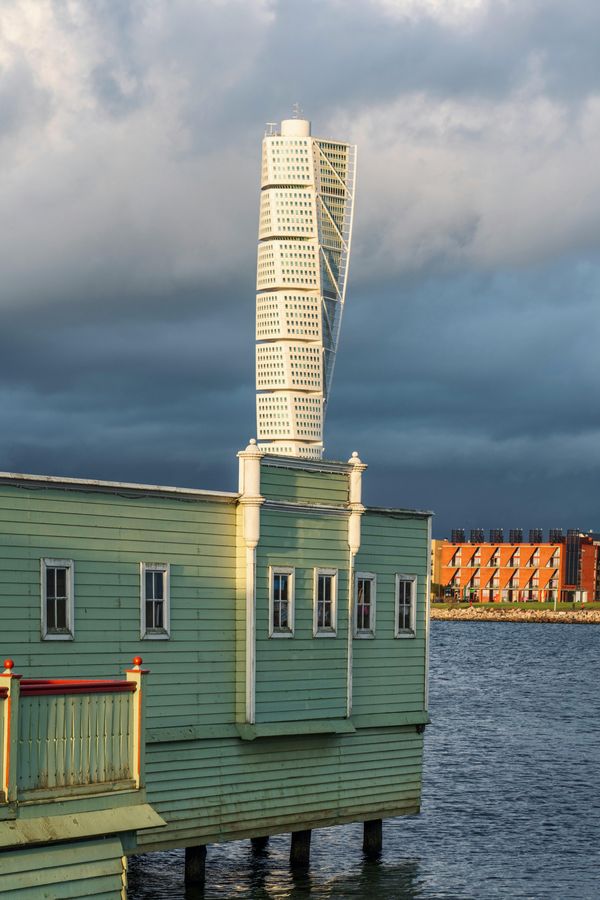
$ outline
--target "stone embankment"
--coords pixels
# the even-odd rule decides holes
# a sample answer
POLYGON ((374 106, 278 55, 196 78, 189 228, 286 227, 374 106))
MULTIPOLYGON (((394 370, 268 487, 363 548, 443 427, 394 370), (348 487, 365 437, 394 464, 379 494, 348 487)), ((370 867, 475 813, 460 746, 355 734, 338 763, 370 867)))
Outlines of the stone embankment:
POLYGON ((500 608, 496 609, 484 608, 475 606, 466 608, 446 609, 436 609, 435 604, 431 604, 431 619, 442 620, 485 621, 557 623, 569 624, 573 623, 582 624, 600 624, 600 610, 566 610, 515 609, 500 608))

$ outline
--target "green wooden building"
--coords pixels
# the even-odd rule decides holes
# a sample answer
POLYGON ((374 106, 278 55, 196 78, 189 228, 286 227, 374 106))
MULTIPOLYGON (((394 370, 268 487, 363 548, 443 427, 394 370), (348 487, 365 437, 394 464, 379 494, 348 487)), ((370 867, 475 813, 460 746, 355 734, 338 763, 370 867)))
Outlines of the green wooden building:
POLYGON ((1 792, 0 802, 0 898, 124 896, 126 854, 186 846, 192 874, 196 849, 217 842, 311 829, 351 821, 370 821, 419 811, 424 727, 427 722, 427 681, 430 514, 414 510, 365 508, 360 500, 364 466, 355 454, 347 463, 267 456, 252 442, 240 455, 240 491, 230 493, 0 473, 0 655, 16 661, 0 683, 1 792), (42 679, 81 684, 76 695, 65 688, 60 702, 47 686, 43 710, 35 692, 42 679), (102 760, 77 757, 77 741, 99 746, 93 735, 104 734, 102 760), (144 680, 145 721, 133 698, 141 695, 138 655, 151 672, 144 680), (18 692, 12 670, 24 674, 21 699, 6 710, 11 689, 18 692), (114 687, 126 669, 139 691, 114 687), (73 817, 86 815, 87 828, 73 826, 73 817), (128 696, 131 707, 119 707, 115 698, 128 696), (12 747, 12 771, 5 772, 12 747), (96 876, 103 887, 89 888, 96 876))

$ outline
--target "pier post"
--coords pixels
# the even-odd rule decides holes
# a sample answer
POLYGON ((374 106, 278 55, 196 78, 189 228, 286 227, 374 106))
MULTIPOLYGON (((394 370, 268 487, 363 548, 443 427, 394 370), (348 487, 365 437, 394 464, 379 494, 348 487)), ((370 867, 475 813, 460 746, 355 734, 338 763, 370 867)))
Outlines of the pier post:
POLYGON ((291 832, 290 865, 293 869, 305 869, 309 867, 310 854, 311 830, 291 832))
POLYGON ((185 885, 204 885, 205 881, 206 845, 197 845, 199 846, 185 847, 185 885))
POLYGON ((363 843, 363 851, 369 859, 376 859, 381 855, 382 849, 382 819, 369 820, 364 822, 363 843))
POLYGON ((251 838, 252 849, 254 853, 259 853, 263 851, 267 848, 269 841, 269 836, 262 836, 258 837, 251 838))

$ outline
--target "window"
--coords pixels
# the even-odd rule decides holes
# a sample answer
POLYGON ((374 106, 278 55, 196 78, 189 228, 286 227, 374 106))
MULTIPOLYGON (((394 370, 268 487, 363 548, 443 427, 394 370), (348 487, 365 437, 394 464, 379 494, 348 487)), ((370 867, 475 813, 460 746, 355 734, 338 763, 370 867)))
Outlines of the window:
POLYGON ((141 639, 168 639, 170 635, 170 573, 169 564, 163 563, 140 563, 141 596, 141 639))
POLYGON ((269 637, 293 637, 294 631, 294 568, 271 567, 270 574, 269 630, 269 637))
POLYGON ((47 640, 72 640, 74 636, 74 565, 73 560, 41 559, 41 609, 42 639, 47 640))
POLYGON ((337 625, 337 570, 329 569, 315 569, 313 625, 313 635, 317 637, 335 637, 337 625))
POLYGON ((375 610, 376 576, 369 573, 357 573, 355 580, 354 636, 361 638, 375 637, 375 610))
POLYGON ((406 637, 414 637, 416 632, 416 596, 417 580, 416 576, 396 574, 396 602, 395 615, 396 619, 395 636, 399 638, 406 637))

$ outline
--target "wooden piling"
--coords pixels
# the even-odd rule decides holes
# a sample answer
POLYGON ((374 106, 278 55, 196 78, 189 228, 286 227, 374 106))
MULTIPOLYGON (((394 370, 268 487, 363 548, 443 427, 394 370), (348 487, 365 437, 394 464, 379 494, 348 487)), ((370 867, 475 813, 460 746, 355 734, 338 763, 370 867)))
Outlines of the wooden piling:
POLYGON ((373 859, 377 858, 381 855, 382 849, 382 819, 369 820, 364 822, 363 841, 363 851, 368 858, 373 859))
POLYGON ((263 851, 267 848, 269 841, 269 836, 262 836, 258 837, 251 838, 252 849, 254 853, 259 853, 263 851))
POLYGON ((294 869, 304 869, 308 868, 310 860, 310 852, 311 830, 300 831, 292 832, 291 836, 290 859, 290 866, 294 869))
POLYGON ((205 881, 206 845, 199 845, 185 848, 185 885, 204 885, 205 881))

